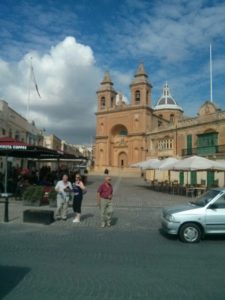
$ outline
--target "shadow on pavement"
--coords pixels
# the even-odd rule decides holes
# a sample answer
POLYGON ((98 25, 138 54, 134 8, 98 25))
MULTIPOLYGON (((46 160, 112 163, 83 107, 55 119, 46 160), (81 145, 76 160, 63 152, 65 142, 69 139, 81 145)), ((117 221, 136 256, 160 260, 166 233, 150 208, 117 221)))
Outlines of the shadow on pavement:
MULTIPOLYGON (((206 241, 225 241, 225 234, 214 234, 212 235, 205 235, 203 239, 202 238, 203 242, 206 241)), ((169 240, 179 240, 178 236, 174 235, 170 235, 166 233, 161 229, 159 229, 159 233, 165 238, 169 240)))
POLYGON ((159 231, 160 234, 165 238, 169 240, 175 240, 173 241, 178 240, 178 237, 176 235, 172 235, 168 234, 165 232, 160 228, 159 231))
POLYGON ((118 220, 118 218, 116 217, 112 217, 111 224, 113 226, 115 226, 117 224, 118 220))
POLYGON ((203 240, 208 241, 225 241, 225 234, 215 234, 211 235, 206 235, 203 240))
POLYGON ((92 185, 94 182, 95 181, 92 181, 88 180, 86 184, 86 186, 92 185))
POLYGON ((83 221, 89 218, 93 218, 94 216, 94 214, 88 213, 89 214, 85 214, 81 215, 81 221, 83 221))
POLYGON ((25 277, 27 273, 31 271, 31 269, 26 267, 5 266, 1 266, 0 264, 0 299, 2 299, 16 287, 19 283, 25 277))
POLYGON ((152 190, 152 187, 149 185, 147 185, 143 183, 143 185, 137 184, 133 185, 138 188, 144 188, 148 190, 152 190))

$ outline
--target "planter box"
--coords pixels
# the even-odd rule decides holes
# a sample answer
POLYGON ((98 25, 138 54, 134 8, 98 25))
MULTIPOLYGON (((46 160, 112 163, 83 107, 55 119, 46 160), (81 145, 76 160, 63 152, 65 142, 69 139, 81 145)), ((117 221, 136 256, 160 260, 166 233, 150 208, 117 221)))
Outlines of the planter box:
POLYGON ((30 209, 23 211, 23 222, 43 224, 48 225, 54 222, 54 212, 50 210, 30 209))
POLYGON ((57 199, 56 201, 57 197, 57 193, 54 188, 54 186, 49 193, 48 196, 49 206, 51 207, 55 207, 53 208, 57 207, 57 199))
POLYGON ((56 208, 57 207, 57 203, 56 200, 49 200, 49 207, 56 208))
POLYGON ((42 186, 34 185, 30 185, 32 186, 27 187, 24 193, 23 194, 23 205, 30 206, 40 206, 43 198, 44 192, 44 190, 42 186))

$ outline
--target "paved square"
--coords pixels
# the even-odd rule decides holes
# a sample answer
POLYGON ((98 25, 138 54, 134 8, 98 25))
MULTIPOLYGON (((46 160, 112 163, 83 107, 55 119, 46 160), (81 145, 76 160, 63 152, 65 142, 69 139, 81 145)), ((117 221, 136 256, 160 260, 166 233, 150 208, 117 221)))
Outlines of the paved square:
MULTIPOLYGON (((225 299, 225 271, 224 256, 225 238, 208 238, 200 243, 193 245, 184 244, 175 238, 166 238, 160 234, 160 213, 163 206, 189 201, 188 198, 175 195, 159 193, 150 190, 148 186, 142 179, 132 178, 112 178, 115 192, 114 199, 114 225, 110 228, 99 228, 99 212, 95 201, 97 188, 103 177, 89 177, 88 192, 85 196, 83 204, 82 223, 73 225, 71 209, 68 220, 56 222, 50 225, 22 224, 22 211, 27 208, 16 202, 10 203, 9 210, 10 223, 6 224, 0 223, 0 299, 38 299, 80 299, 85 300, 95 299, 116 300, 129 299, 133 300, 144 299, 225 299)), ((3 217, 3 204, 0 208, 0 221, 3 217)))

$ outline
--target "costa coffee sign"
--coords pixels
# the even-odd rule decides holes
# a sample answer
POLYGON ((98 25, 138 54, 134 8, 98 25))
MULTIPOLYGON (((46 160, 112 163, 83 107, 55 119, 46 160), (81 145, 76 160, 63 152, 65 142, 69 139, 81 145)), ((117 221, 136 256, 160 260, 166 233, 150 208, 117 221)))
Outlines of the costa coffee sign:
POLYGON ((27 146, 19 145, 0 145, 0 150, 27 150, 27 146))

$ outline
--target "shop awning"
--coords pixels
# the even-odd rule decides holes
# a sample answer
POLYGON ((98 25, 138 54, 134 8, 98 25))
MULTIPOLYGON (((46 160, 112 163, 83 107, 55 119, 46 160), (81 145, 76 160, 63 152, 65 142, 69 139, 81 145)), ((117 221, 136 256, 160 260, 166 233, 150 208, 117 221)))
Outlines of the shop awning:
POLYGON ((25 143, 21 141, 18 141, 12 138, 8 137, 2 137, 4 138, 0 138, 0 156, 5 156, 23 158, 49 159, 69 159, 73 160, 80 159, 86 159, 85 157, 77 156, 72 154, 64 153, 64 152, 46 148, 41 146, 31 145, 25 143))

